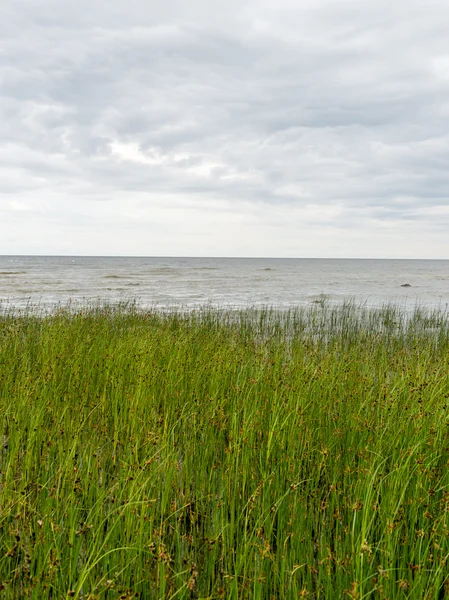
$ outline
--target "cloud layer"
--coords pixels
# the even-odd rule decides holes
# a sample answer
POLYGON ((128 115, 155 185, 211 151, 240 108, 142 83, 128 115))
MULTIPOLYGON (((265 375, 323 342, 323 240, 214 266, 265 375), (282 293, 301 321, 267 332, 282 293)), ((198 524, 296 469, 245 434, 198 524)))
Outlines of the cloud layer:
POLYGON ((340 0, 282 0, 209 2, 203 1, 150 3, 139 0, 77 0, 3 0, 0 11, 0 253, 274 256, 323 256, 449 258, 449 59, 449 7, 444 0, 356 2, 340 0))

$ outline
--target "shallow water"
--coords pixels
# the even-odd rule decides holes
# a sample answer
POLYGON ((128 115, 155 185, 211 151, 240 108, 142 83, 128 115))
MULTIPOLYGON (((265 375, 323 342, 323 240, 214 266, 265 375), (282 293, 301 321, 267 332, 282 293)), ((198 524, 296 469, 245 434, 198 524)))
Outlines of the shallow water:
POLYGON ((417 305, 429 308, 447 309, 449 301, 449 260, 287 259, 183 258, 72 257, 0 256, 0 303, 4 306, 19 308, 38 305, 47 308, 60 304, 70 303, 133 301, 144 307, 156 305, 162 307, 177 305, 189 308, 201 305, 243 307, 251 305, 272 305, 280 308, 318 304, 325 298, 332 304, 348 299, 371 306, 381 306, 387 303, 394 303, 411 310, 417 305))

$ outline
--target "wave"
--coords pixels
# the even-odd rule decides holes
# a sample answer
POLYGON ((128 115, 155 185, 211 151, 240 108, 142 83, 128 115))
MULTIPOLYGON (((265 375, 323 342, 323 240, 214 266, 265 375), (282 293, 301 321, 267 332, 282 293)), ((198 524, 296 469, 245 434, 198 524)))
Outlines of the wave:
POLYGON ((26 274, 26 271, 0 271, 0 275, 13 275, 26 274))
POLYGON ((149 270, 150 273, 157 273, 162 272, 160 273, 168 272, 172 272, 178 270, 176 267, 154 267, 149 270))

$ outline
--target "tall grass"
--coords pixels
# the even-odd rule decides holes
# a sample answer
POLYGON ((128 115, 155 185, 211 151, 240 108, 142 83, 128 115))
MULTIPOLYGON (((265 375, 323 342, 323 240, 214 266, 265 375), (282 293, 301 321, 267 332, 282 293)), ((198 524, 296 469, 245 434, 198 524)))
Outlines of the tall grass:
POLYGON ((409 317, 391 305, 375 311, 347 304, 336 308, 318 306, 311 310, 276 311, 268 308, 241 312, 204 310, 183 314, 108 307, 45 314, 3 314, 0 318, 0 594, 1 598, 158 598, 323 598, 402 598, 433 599, 449 597, 449 325, 447 313, 418 310, 409 317))

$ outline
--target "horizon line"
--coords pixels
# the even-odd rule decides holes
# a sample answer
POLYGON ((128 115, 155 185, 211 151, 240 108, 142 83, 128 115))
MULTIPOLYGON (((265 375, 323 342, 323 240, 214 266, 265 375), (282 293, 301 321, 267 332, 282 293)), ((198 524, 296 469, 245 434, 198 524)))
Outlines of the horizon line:
POLYGON ((122 254, 118 255, 108 254, 16 254, 0 254, 0 258, 15 257, 31 257, 54 258, 126 258, 159 259, 206 259, 243 260, 247 259, 254 260, 400 260, 443 261, 448 261, 449 258, 428 258, 394 257, 358 257, 336 256, 311 257, 303 256, 227 256, 183 255, 142 255, 122 254))

